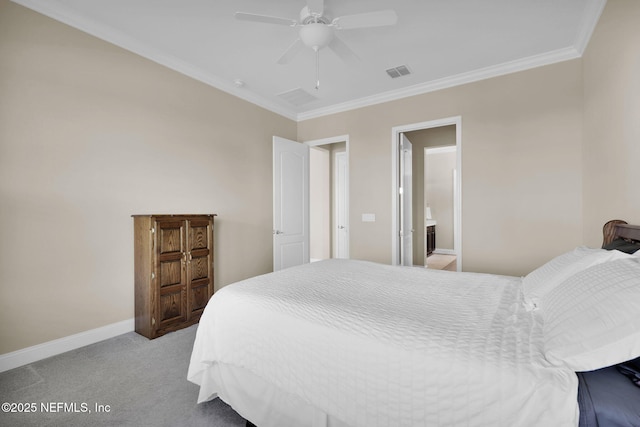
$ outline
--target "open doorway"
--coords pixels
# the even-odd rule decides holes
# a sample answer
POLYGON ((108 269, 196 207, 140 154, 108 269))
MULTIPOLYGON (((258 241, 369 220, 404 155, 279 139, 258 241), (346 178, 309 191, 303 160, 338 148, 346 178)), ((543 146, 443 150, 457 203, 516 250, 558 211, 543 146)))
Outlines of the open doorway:
MULTIPOLYGON (((422 135, 428 144, 423 150, 423 166, 422 180, 424 184, 423 191, 418 191, 415 197, 416 202, 413 207, 415 213, 424 224, 419 230, 420 239, 425 245, 414 245, 414 263, 436 269, 457 271, 457 258, 455 248, 455 202, 457 175, 457 148, 455 144, 455 129, 452 125, 418 131, 426 133, 422 135)), ((420 182, 420 177, 417 173, 415 179, 420 182)))
POLYGON ((349 258, 348 183, 348 135, 306 142, 310 147, 310 258, 312 262, 324 259, 335 258, 349 258))
POLYGON ((462 271, 461 240, 461 117, 453 117, 445 119, 396 127, 392 128, 392 178, 393 184, 392 245, 392 265, 409 265, 458 271, 462 271), (408 144, 414 154, 410 157, 411 168, 404 164, 407 158, 404 153, 408 144), (407 247, 407 242, 412 242, 411 246, 407 247), (408 178, 406 170, 410 171, 408 178))

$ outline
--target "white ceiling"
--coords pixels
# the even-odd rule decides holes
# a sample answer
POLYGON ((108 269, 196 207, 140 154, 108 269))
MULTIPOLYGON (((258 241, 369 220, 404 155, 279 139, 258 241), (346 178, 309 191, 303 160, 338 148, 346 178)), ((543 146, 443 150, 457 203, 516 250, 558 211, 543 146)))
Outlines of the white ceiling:
POLYGON ((341 30, 336 34, 361 58, 357 67, 348 65, 327 48, 320 51, 320 88, 315 90, 316 68, 314 52, 308 47, 285 66, 275 63, 297 37, 297 28, 235 20, 235 11, 298 19, 306 0, 12 0, 18 3, 199 80, 292 119, 301 120, 421 93, 581 56, 607 0, 325 0, 325 15, 330 19, 340 16, 393 8, 398 16, 397 25, 363 29, 341 30), (295 105, 283 99, 279 94, 300 88, 317 99, 311 102, 295 105), (413 74, 392 80, 384 70, 400 65, 407 65, 413 74), (234 82, 239 79, 245 84, 238 88, 234 82))

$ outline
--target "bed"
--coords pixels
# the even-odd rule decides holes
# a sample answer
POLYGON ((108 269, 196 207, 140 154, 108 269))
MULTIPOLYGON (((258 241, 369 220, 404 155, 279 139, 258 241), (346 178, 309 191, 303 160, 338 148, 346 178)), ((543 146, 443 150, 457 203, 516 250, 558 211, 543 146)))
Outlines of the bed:
POLYGON ((640 227, 616 221, 605 224, 604 248, 579 247, 553 259, 523 278, 475 273, 460 273, 384 265, 358 260, 328 260, 282 270, 226 286, 213 296, 200 319, 187 378, 200 386, 198 402, 219 398, 231 405, 241 416, 259 427, 306 426, 319 427, 394 426, 596 426, 602 410, 598 396, 612 384, 602 373, 615 374, 627 390, 640 391, 616 366, 640 357, 640 260, 632 245, 640 245, 640 227))

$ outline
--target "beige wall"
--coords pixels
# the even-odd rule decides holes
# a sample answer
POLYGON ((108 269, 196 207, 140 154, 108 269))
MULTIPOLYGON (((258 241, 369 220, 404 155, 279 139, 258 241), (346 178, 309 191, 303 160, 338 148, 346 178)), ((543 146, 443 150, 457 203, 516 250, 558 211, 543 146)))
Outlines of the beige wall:
POLYGON ((623 219, 634 224, 640 224, 640 0, 609 0, 583 57, 584 71, 584 210, 584 242, 595 247, 601 243, 600 229, 603 223, 610 219, 623 219))
POLYGON ((454 250, 454 172, 456 169, 457 154, 454 148, 454 151, 440 152, 431 152, 425 156, 425 198, 432 212, 432 218, 437 221, 436 230, 436 249, 441 250, 454 250))
POLYGON ((0 314, 0 354, 12 351, 133 317, 133 232, 131 215, 145 213, 217 213, 215 268, 216 287, 272 270, 272 250, 271 141, 274 134, 295 139, 296 123, 196 81, 5 0, 0 1, 0 314))
POLYGON ((464 270, 521 275, 525 274, 552 257, 579 244, 597 247, 601 244, 601 226, 608 219, 621 218, 635 224, 640 224, 640 81, 640 25, 640 2, 633 0, 609 0, 582 59, 560 63, 383 104, 304 121, 298 124, 298 138, 302 140, 350 134, 351 257, 387 262, 391 259, 391 154, 390 131, 391 127, 462 115, 462 230, 464 270), (359 219, 362 212, 376 212, 377 223, 362 223, 359 219))
POLYGON ((582 243, 582 71, 581 60, 573 60, 422 95, 300 122, 298 126, 298 140, 308 140, 349 133, 350 147, 350 183, 351 257, 391 263, 391 183, 392 127, 457 116, 462 116, 462 249, 464 270, 521 275, 540 265, 549 254, 557 254, 582 243), (361 213, 376 213, 376 223, 361 222, 361 213))
POLYGON ((133 317, 132 213, 216 212, 216 287, 271 269, 271 136, 275 134, 302 141, 349 134, 351 257, 390 263, 391 257, 391 127, 462 115, 462 219, 464 270, 523 275, 556 254, 580 244, 599 245, 601 222, 616 216, 640 224, 640 150, 640 118, 639 2, 632 0, 609 0, 584 58, 329 116, 296 123, 238 99, 16 5, 0 0, 0 311, 0 354, 133 317), (376 213, 376 222, 361 222, 361 213, 376 213))

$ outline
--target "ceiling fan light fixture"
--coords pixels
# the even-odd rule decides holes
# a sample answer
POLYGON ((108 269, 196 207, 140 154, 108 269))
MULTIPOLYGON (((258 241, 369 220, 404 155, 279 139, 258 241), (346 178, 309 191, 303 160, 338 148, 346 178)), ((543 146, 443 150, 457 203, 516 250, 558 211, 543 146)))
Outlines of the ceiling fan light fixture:
POLYGON ((322 23, 311 23, 301 27, 300 32, 300 38, 305 45, 317 51, 317 50, 321 49, 329 44, 333 38, 333 29, 330 27, 322 23))

